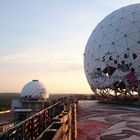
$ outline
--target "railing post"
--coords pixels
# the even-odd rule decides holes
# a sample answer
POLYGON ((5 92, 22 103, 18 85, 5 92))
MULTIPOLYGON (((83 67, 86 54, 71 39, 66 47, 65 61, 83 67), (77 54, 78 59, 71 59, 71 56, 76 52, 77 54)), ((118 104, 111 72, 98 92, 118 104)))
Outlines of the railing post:
POLYGON ((71 136, 71 140, 77 140, 77 124, 76 111, 76 104, 74 101, 71 105, 72 111, 72 117, 71 124, 72 122, 71 127, 72 125, 71 133, 72 131, 71 136))
POLYGON ((31 140, 33 140, 34 135, 33 134, 33 127, 34 123, 33 122, 33 117, 30 122, 30 126, 31 130, 30 129, 31 133, 31 140))

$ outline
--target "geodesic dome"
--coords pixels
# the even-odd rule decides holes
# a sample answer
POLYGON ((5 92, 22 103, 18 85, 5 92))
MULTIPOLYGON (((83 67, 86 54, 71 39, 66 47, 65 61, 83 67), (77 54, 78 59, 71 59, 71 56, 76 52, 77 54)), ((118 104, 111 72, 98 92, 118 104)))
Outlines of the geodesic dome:
POLYGON ((26 97, 29 98, 27 97, 38 99, 42 98, 40 99, 45 99, 49 97, 49 95, 46 90, 46 89, 42 83, 37 80, 32 80, 32 81, 26 84, 22 89, 21 93, 21 97, 26 97))
POLYGON ((140 4, 136 4, 124 7, 123 7, 113 12, 102 20, 95 28, 90 36, 86 45, 84 56, 84 67, 86 76, 89 84, 92 90, 100 89, 111 88, 113 89, 115 85, 121 83, 123 84, 123 88, 127 88, 131 91, 132 86, 131 84, 135 83, 134 87, 135 86, 137 86, 137 83, 140 78, 140 4))

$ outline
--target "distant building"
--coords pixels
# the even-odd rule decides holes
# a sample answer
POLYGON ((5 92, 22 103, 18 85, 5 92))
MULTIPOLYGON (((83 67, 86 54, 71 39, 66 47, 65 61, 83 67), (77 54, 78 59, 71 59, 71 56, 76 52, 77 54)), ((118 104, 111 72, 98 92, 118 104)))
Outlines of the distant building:
POLYGON ((42 83, 37 80, 32 80, 32 81, 26 84, 23 88, 21 92, 21 97, 20 99, 16 99, 12 100, 12 110, 14 114, 14 121, 15 123, 19 123, 20 121, 24 120, 35 113, 40 111, 46 107, 48 103, 47 104, 48 97, 49 99, 49 95, 46 90, 46 89, 42 83))

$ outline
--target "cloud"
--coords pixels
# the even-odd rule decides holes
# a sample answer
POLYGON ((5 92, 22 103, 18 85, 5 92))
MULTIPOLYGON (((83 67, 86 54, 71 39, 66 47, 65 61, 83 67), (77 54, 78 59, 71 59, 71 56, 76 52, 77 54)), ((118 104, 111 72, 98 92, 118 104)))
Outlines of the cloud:
POLYGON ((35 72, 44 73, 61 72, 68 71, 66 72, 75 71, 80 71, 83 69, 82 66, 83 65, 78 59, 80 58, 76 58, 79 56, 69 56, 68 54, 69 52, 65 53, 67 54, 62 54, 65 52, 60 53, 60 54, 56 52, 54 54, 52 53, 48 54, 44 53, 39 54, 37 53, 31 54, 33 53, 19 53, 12 55, 14 54, 9 55, 1 56, 0 63, 0 70, 3 71, 9 70, 10 71, 14 71, 18 73, 19 72, 23 73, 32 72, 37 73, 35 72))
POLYGON ((78 63, 56 63, 54 64, 50 64, 50 71, 53 72, 66 72, 79 71, 83 71, 83 65, 78 63))

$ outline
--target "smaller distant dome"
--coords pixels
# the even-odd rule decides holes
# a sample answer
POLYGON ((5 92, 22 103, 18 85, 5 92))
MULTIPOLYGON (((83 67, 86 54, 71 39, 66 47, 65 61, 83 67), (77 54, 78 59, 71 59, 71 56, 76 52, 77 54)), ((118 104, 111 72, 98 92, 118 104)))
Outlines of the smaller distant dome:
POLYGON ((37 80, 31 80, 33 81, 29 82, 26 84, 25 85, 22 89, 21 92, 21 97, 29 97, 38 99, 41 98, 46 99, 50 96, 49 95, 46 90, 46 89, 42 83, 37 80))

